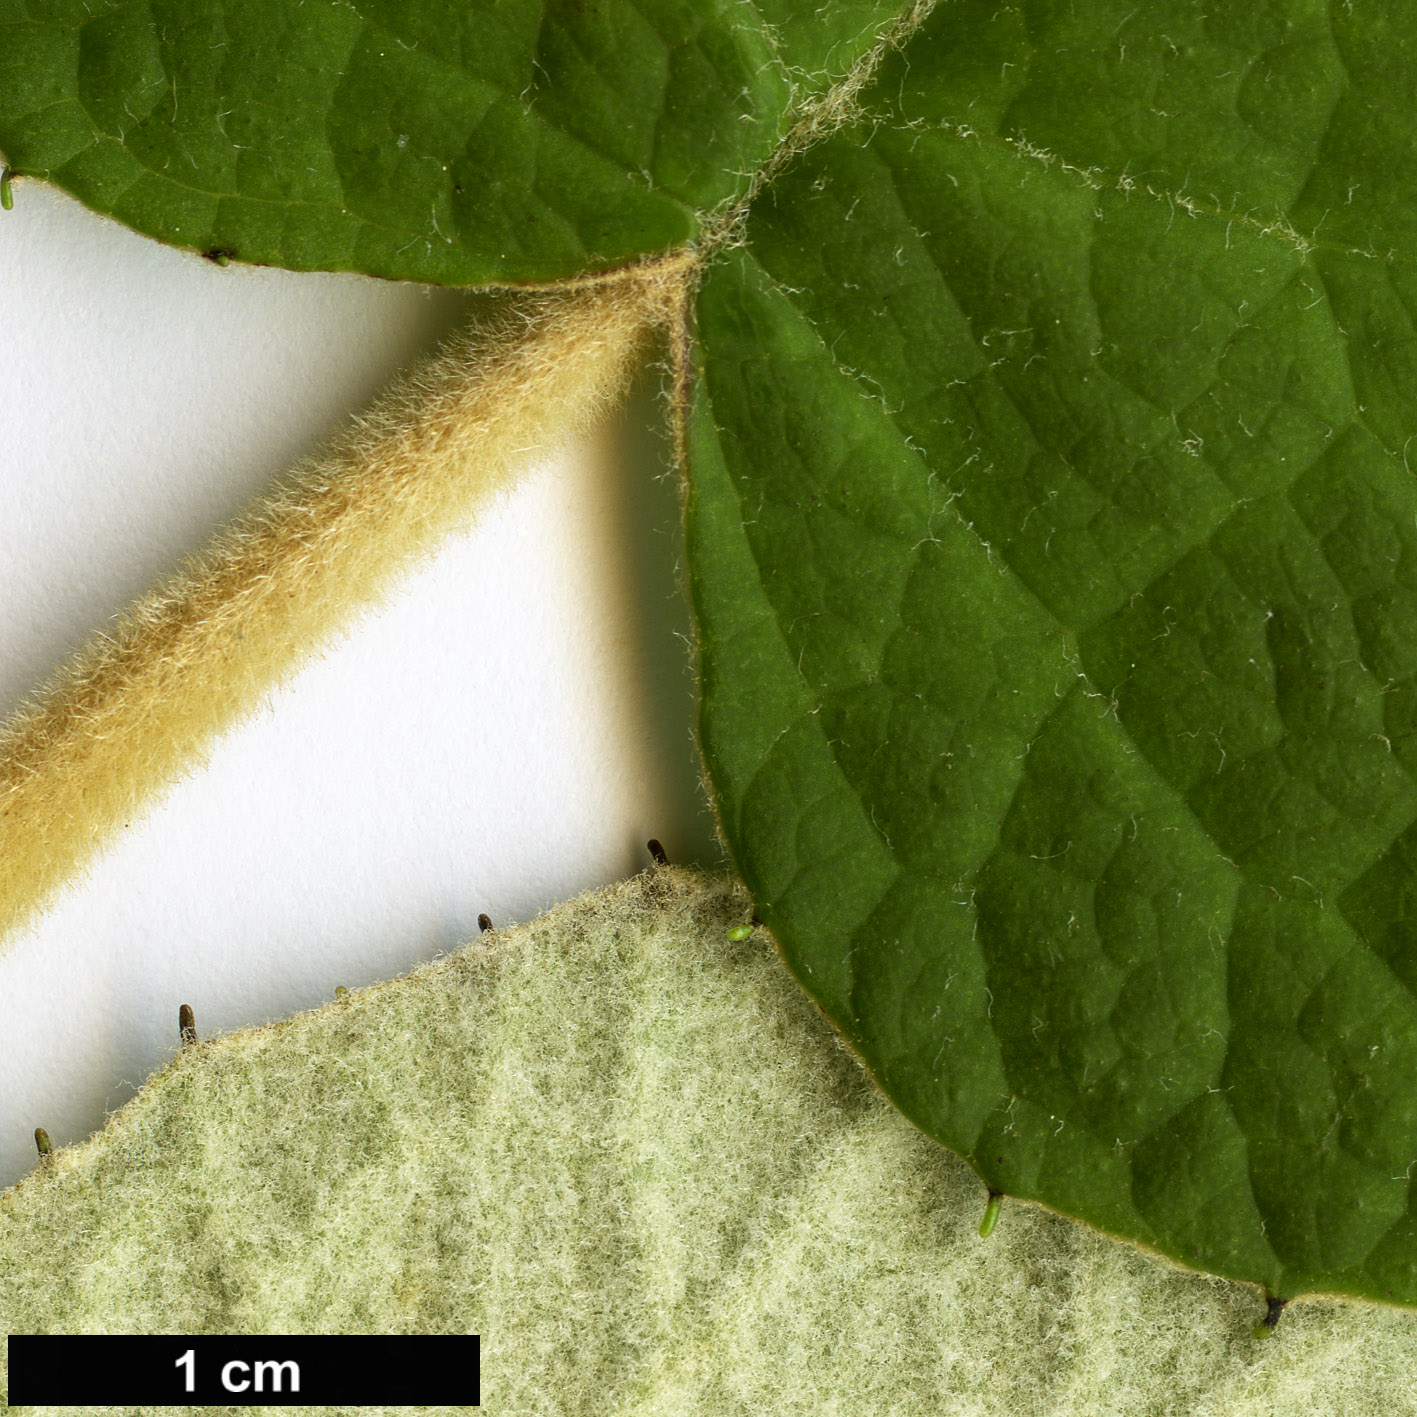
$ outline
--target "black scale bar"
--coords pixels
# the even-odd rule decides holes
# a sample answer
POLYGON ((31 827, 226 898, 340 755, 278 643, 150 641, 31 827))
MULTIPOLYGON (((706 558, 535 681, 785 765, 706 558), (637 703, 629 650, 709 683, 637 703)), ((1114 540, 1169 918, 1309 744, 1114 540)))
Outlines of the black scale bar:
POLYGON ((144 1407, 203 1405, 240 1406, 315 1406, 338 1405, 476 1406, 480 1401, 480 1340, 478 1336, 331 1336, 227 1335, 194 1337, 11 1335, 8 1339, 8 1402, 10 1406, 140 1405, 144 1407))

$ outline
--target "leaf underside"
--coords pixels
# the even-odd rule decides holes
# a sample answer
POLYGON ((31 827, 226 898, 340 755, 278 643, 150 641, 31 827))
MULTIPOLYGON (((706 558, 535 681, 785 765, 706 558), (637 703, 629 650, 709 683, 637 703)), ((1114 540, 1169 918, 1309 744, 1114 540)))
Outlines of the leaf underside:
MULTIPOLYGON (((871 1085, 759 933, 731 942, 752 908, 739 883, 661 867, 489 936, 411 973, 285 1020, 185 1048, 88 1142, 60 1150, 0 1198, 0 1333, 482 1334, 482 1409, 507 1417, 814 1417, 826 1410, 933 1417, 942 1410, 992 1417, 1049 1412, 1064 1417, 1329 1417, 1408 1412, 1417 1373, 1414 1314, 1319 1301, 1289 1308, 1278 1341, 1255 1346, 1248 1330, 1264 1307, 1248 1287, 1193 1278, 1032 1206, 1008 1204, 987 1243, 976 1233, 984 1194, 970 1170, 908 1125, 871 1085)), ((330 1417, 403 1417, 409 1406, 324 1407, 330 1417)), ((212 1407, 162 1407, 162 1417, 206 1416, 212 1407)), ((306 1417, 277 1396, 267 1417, 306 1417)), ((6 1345, 0 1344, 0 1391, 8 1386, 6 1345)))
MULTIPOLYGON (((874 75, 858 118, 782 165, 705 274, 696 309, 698 378, 690 422, 689 552, 703 676, 702 745, 727 842, 791 966, 905 1112, 1002 1192, 1036 1199, 1196 1267, 1292 1293, 1327 1289, 1417 1305, 1417 719, 1417 497, 1406 452, 1417 430, 1416 146, 1417 24, 1397 1, 1353 7, 1298 0, 1238 6, 944 3, 874 75)), ((691 241, 742 195, 801 110, 858 61, 889 17, 872 5, 553 6, 518 29, 520 5, 478 11, 475 45, 461 6, 266 3, 233 13, 122 6, 80 25, 65 4, 0 6, 0 144, 19 170, 44 174, 145 231, 258 259, 449 281, 551 278, 691 241), (210 85, 183 107, 185 36, 219 23, 252 87, 210 85), (297 54, 307 8, 348 44, 321 43, 284 109, 264 107, 297 54), (175 188, 206 194, 190 228, 171 224, 175 188)))

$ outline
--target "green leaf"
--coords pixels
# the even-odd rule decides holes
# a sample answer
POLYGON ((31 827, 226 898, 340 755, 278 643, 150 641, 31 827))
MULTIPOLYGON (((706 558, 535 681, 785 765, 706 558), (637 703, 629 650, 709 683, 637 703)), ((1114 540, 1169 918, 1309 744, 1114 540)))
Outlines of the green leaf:
POLYGON ((279 1023, 186 1047, 86 1144, 57 1150, 0 1200, 0 1329, 7 1333, 482 1333, 482 1400, 492 1413, 790 1417, 844 1409, 928 1417, 948 1392, 953 1410, 1007 1417, 1045 1411, 1079 1417, 1209 1412, 1288 1417, 1407 1410, 1417 1370, 1413 1315, 1320 1301, 1291 1305, 1268 1343, 1250 1338, 1265 1305, 1246 1287, 1190 1277, 1037 1208, 1004 1202, 991 1238, 977 1235, 987 1196, 967 1166, 920 1136, 879 1094, 763 938, 727 939, 751 906, 737 883, 664 867, 489 936, 426 967, 279 1023))
POLYGON ((1115 4, 945 4, 878 75, 862 120, 800 156, 755 203, 744 246, 708 273, 698 310, 702 378, 692 422, 691 556, 703 659, 703 743, 733 854, 795 970, 910 1117, 973 1164, 992 1190, 1033 1198, 1201 1269, 1261 1283, 1280 1296, 1321 1289, 1417 1304, 1417 846, 1417 495, 1405 450, 1417 432, 1417 280, 1408 248, 1417 223, 1417 117, 1391 96, 1417 91, 1417 24, 1398 6, 1115 4))
POLYGON ((866 0, 849 0, 824 14, 786 0, 663 0, 532 3, 528 0, 204 0, 0 0, 0 144, 15 172, 53 181, 96 209, 169 243, 297 269, 336 269, 447 284, 540 280, 602 268, 686 242, 700 232, 704 214, 736 200, 782 138, 797 106, 852 68, 893 12, 866 0))

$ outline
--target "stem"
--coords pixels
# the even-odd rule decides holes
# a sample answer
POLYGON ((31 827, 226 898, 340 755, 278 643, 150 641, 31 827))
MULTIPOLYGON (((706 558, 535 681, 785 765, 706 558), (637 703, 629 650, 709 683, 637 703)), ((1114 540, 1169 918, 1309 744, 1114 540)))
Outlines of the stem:
POLYGON ((426 556, 568 437, 589 427, 620 400, 656 326, 682 322, 689 258, 680 256, 514 303, 489 323, 453 341, 220 532, 203 550, 123 612, 110 630, 97 632, 53 679, 0 728, 0 938, 10 936, 185 772, 202 762, 214 738, 250 714, 264 696, 342 628, 354 613, 380 600, 411 564, 426 556))

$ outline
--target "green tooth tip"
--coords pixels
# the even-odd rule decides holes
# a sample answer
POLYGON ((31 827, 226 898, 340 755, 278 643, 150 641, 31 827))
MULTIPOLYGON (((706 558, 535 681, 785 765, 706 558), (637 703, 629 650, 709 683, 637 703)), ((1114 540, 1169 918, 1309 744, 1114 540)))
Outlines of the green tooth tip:
POLYGON ((12 184, 11 185, 12 170, 6 167, 0 174, 0 207, 7 211, 12 210, 14 204, 12 184))
POLYGON ((726 937, 729 941, 738 942, 749 939, 753 933, 753 927, 749 925, 741 925, 729 929, 726 933, 726 937))
POLYGON ((980 1236, 986 1238, 991 1235, 997 1223, 1001 1206, 1002 1194, 997 1192, 991 1192, 978 1230, 980 1236))
POLYGON ((52 1154, 52 1145, 47 1131, 42 1127, 37 1127, 34 1134, 38 1152, 41 1158, 46 1158, 52 1154))

